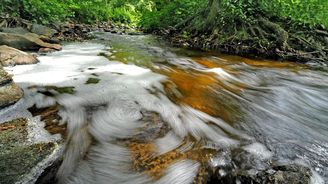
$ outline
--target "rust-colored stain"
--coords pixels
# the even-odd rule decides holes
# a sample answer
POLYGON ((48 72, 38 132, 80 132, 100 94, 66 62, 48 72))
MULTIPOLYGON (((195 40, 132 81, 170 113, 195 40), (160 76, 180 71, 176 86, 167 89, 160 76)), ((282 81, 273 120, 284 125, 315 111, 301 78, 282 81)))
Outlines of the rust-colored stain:
POLYGON ((241 109, 236 106, 236 103, 232 103, 231 96, 227 95, 227 91, 229 93, 239 94, 244 89, 248 87, 244 84, 233 81, 227 81, 226 79, 222 79, 216 74, 212 72, 206 72, 195 70, 186 70, 176 67, 171 67, 171 70, 165 70, 155 71, 167 76, 168 76, 170 82, 164 83, 165 89, 168 96, 171 100, 181 105, 187 105, 215 117, 219 117, 225 121, 231 123, 235 120, 235 116, 239 114, 238 110, 241 109), (224 98, 221 96, 224 95, 224 98))
POLYGON ((185 152, 182 152, 178 150, 173 150, 164 154, 160 155, 156 152, 156 145, 149 143, 131 143, 129 146, 132 153, 133 159, 134 159, 133 164, 134 169, 139 172, 144 172, 156 180, 163 176, 166 169, 171 165, 176 162, 184 159, 188 159, 198 161, 201 165, 199 171, 195 180, 196 183, 205 183, 208 170, 204 169, 207 164, 209 159, 210 159, 216 151, 208 149, 203 149, 199 147, 194 148, 185 152))
POLYGON ((58 114, 59 109, 58 105, 54 105, 56 106, 53 106, 45 108, 37 108, 36 106, 32 106, 32 107, 28 109, 32 114, 34 116, 39 116, 41 117, 41 121, 44 121, 45 123, 45 127, 44 127, 49 133, 54 134, 60 134, 64 137, 68 136, 67 135, 66 125, 59 125, 60 117, 58 114))
POLYGON ((210 103, 214 101, 213 100, 210 94, 211 93, 210 88, 216 86, 217 81, 216 77, 214 73, 204 73, 196 71, 191 71, 189 72, 181 69, 175 68, 174 70, 166 71, 161 71, 161 73, 169 77, 170 81, 174 83, 166 83, 165 85, 168 92, 172 91, 176 85, 179 94, 175 96, 179 98, 174 98, 174 102, 175 101, 180 104, 187 104, 196 109, 200 110, 209 114, 215 114, 215 110, 212 106, 214 105, 210 103))
POLYGON ((260 59, 262 60, 256 59, 251 59, 238 56, 228 55, 220 55, 219 58, 219 60, 224 61, 227 63, 233 63, 235 64, 240 63, 244 63, 251 66, 255 67, 264 68, 264 67, 269 68, 282 68, 289 69, 293 71, 297 71, 303 68, 305 68, 305 66, 294 62, 284 61, 277 61, 265 59, 260 59))
POLYGON ((1 125, 0 123, 0 132, 3 131, 16 128, 16 126, 10 125, 1 125))
POLYGON ((234 74, 234 75, 238 74, 237 72, 230 67, 229 62, 217 61, 217 59, 202 57, 193 57, 192 60, 201 65, 209 69, 216 68, 220 68, 227 72, 227 73, 234 74))

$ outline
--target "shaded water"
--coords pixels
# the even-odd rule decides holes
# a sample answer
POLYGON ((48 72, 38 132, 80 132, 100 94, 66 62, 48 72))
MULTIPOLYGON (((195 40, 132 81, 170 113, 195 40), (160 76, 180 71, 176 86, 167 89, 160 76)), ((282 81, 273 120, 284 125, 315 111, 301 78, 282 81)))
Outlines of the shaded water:
MULTIPOLYGON (((68 141, 63 164, 59 172, 62 183, 181 183, 202 182, 207 173, 206 167, 223 167, 231 162, 232 150, 241 149, 255 156, 258 160, 291 164, 295 163, 311 167, 314 173, 322 177, 317 179, 316 183, 324 183, 328 177, 328 73, 310 69, 305 66, 287 62, 257 61, 234 56, 220 55, 168 47, 160 41, 150 36, 122 36, 103 33, 97 35, 98 40, 81 43, 70 43, 64 46, 63 51, 40 57, 41 63, 37 65, 19 66, 10 69, 15 76, 14 80, 25 89, 25 101, 33 101, 37 107, 45 107, 59 103, 62 120, 68 127, 68 141), (52 90, 53 96, 47 96, 38 89, 48 85, 60 87, 74 86, 74 93, 62 93, 52 90)), ((263 169, 261 165, 255 165, 250 171, 263 169)))

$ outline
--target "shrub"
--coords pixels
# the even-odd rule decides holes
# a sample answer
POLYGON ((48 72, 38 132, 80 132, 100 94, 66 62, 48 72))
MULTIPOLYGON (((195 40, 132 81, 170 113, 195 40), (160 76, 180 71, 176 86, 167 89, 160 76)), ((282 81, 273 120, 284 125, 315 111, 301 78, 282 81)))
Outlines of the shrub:
POLYGON ((176 24, 197 13, 201 10, 206 7, 207 3, 207 0, 171 0, 173 1, 165 2, 161 1, 157 1, 153 10, 148 10, 144 11, 142 16, 141 18, 140 25, 148 29, 160 28, 164 28, 170 26, 176 25, 176 24))

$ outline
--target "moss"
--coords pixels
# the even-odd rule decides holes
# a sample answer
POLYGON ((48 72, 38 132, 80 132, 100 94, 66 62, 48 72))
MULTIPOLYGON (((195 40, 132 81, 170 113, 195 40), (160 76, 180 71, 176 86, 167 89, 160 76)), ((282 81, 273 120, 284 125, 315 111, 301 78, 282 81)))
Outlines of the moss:
POLYGON ((19 145, 8 148, 0 152, 0 160, 1 158, 0 167, 0 176, 2 184, 7 184, 15 183, 23 179, 23 176, 29 173, 33 167, 34 167, 53 151, 55 147, 55 143, 42 143, 26 146, 19 145))
POLYGON ((14 145, 18 143, 23 143, 27 138, 27 133, 28 135, 27 128, 27 120, 23 118, 19 118, 14 120, 0 124, 0 148, 3 150, 9 146, 14 145))
POLYGON ((88 78, 88 79, 85 84, 95 84, 99 83, 100 79, 96 78, 88 78))
POLYGON ((55 143, 41 143, 29 145, 27 138, 28 133, 27 128, 27 120, 24 118, 19 118, 14 120, 0 124, 0 176, 2 184, 9 184, 18 182, 23 179, 24 176, 30 172, 32 168, 47 157, 47 155, 51 154, 55 147, 55 143))
POLYGON ((46 89, 49 90, 53 89, 53 90, 57 91, 57 92, 62 94, 65 93, 70 94, 74 94, 75 92, 75 87, 70 86, 64 87, 50 86, 46 86, 46 89))

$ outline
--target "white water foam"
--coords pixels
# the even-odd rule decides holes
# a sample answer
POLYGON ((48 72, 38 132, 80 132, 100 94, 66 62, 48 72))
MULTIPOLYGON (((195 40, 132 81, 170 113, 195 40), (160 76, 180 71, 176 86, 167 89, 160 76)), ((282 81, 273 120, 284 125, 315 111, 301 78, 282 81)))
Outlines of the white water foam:
POLYGON ((195 161, 183 160, 175 163, 168 168, 162 178, 156 181, 146 174, 137 172, 132 169, 132 157, 128 148, 117 144, 115 140, 130 138, 137 134, 137 129, 142 128, 145 123, 141 120, 143 116, 142 111, 156 112, 169 125, 172 130, 169 134, 152 142, 158 147, 158 154, 163 154, 178 147, 187 135, 191 135, 197 140, 205 140, 220 147, 229 147, 239 145, 239 140, 230 137, 249 138, 226 123, 222 120, 212 117, 189 106, 180 106, 174 103, 166 97, 162 82, 168 79, 164 76, 154 73, 150 70, 132 65, 128 65, 113 61, 109 62, 106 58, 96 55, 105 49, 104 45, 89 43, 74 43, 63 46, 63 51, 40 57, 40 63, 32 66, 18 66, 12 69, 12 73, 16 82, 23 87, 26 95, 25 100, 40 107, 45 107, 57 103, 61 105, 60 114, 62 118, 62 123, 66 123, 68 128, 68 140, 63 163, 58 174, 62 183, 173 183, 182 184, 192 182, 197 173, 200 164, 195 161), (75 94, 62 94, 56 93, 56 97, 50 97, 40 93, 36 90, 28 87, 33 86, 50 86, 65 87, 70 86, 74 87, 75 94), (86 84, 87 78, 99 78, 99 83, 86 84), (94 139, 96 143, 92 143, 94 139))

